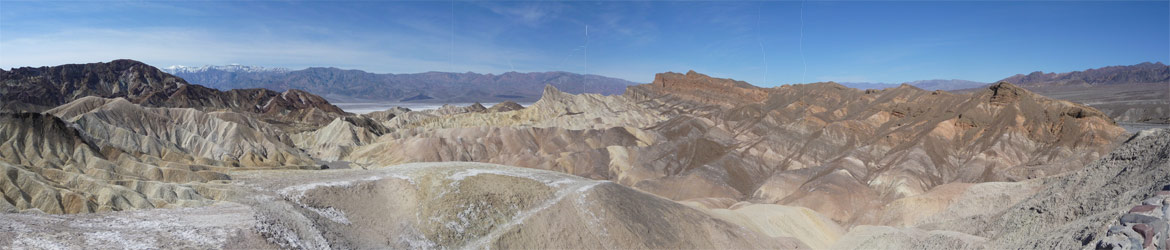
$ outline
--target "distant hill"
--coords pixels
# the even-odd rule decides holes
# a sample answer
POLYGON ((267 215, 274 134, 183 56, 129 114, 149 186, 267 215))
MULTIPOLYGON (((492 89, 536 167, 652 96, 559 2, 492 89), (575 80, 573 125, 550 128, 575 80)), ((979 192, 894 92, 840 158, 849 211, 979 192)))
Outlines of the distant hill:
MULTIPOLYGON (((946 91, 964 89, 979 88, 988 85, 987 83, 964 80, 954 79, 947 80, 941 79, 935 79, 931 80, 921 80, 904 83, 926 90, 942 90, 946 91)), ((902 84, 884 83, 856 82, 843 82, 838 84, 840 84, 850 88, 863 89, 880 89, 899 87, 902 84)))
POLYGON ((565 72, 540 72, 526 73, 510 72, 497 75, 493 74, 433 72, 406 74, 378 74, 357 70, 346 70, 335 68, 310 68, 302 70, 291 70, 232 65, 228 66, 206 66, 197 68, 183 67, 169 67, 163 70, 195 83, 223 90, 246 88, 264 88, 279 91, 290 89, 302 89, 335 100, 366 100, 408 102, 489 102, 512 101, 528 102, 538 100, 546 84, 550 84, 565 92, 577 94, 584 93, 594 93, 606 95, 623 94, 626 87, 637 83, 620 79, 594 75, 584 75, 565 72))
POLYGON ((1062 73, 1044 73, 1039 71, 1027 74, 1017 74, 1000 81, 1014 83, 1024 88, 1046 96, 1086 104, 1102 111, 1116 121, 1125 122, 1170 124, 1170 85, 1170 67, 1159 62, 1155 63, 1146 62, 1134 65, 1113 66, 1062 73))
POLYGON ((163 68, 160 69, 171 74, 178 73, 195 74, 193 73, 212 72, 237 73, 239 72, 254 73, 286 73, 292 70, 285 68, 269 68, 257 66, 251 66, 235 64, 228 65, 218 66, 209 65, 198 67, 189 67, 181 65, 174 65, 163 68))
POLYGON ((867 89, 882 89, 898 87, 900 84, 886 83, 860 82, 840 82, 841 85, 852 88, 864 90, 867 89))
POLYGON ((283 121, 291 119, 313 123, 326 123, 334 117, 346 114, 341 109, 331 104, 322 97, 297 89, 285 89, 280 92, 258 88, 223 91, 189 83, 185 80, 138 61, 122 59, 109 62, 38 67, 24 67, 7 70, 0 69, 0 111, 42 112, 51 108, 89 96, 108 98, 123 98, 132 103, 148 107, 193 108, 208 111, 228 110, 237 112, 259 114, 267 119, 283 121))
POLYGON ((1075 85, 1079 84, 1098 85, 1138 83, 1153 83, 1170 82, 1170 67, 1159 62, 1153 63, 1145 62, 1139 64, 1107 67, 1062 73, 1045 73, 1038 71, 1027 74, 1019 74, 1000 80, 1023 86, 1056 85, 1075 85))
POLYGON ((945 80, 943 79, 936 79, 932 80, 922 80, 905 83, 927 90, 942 90, 946 91, 981 87, 989 84, 987 83, 956 79, 945 80))

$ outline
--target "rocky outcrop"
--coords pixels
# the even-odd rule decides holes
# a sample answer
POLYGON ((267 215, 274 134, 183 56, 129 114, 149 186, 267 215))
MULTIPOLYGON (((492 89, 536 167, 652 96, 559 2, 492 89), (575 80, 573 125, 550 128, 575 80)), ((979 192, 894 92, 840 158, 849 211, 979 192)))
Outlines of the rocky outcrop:
MULTIPOLYGON (((1035 195, 1010 208, 1001 215, 991 216, 973 223, 968 222, 955 224, 954 228, 980 232, 992 239, 990 243, 992 247, 1078 248, 1117 243, 1113 236, 1130 230, 1139 231, 1134 225, 1145 224, 1158 230, 1162 230, 1164 224, 1146 220, 1139 205, 1152 205, 1160 208, 1164 199, 1158 192, 1170 183, 1170 130, 1161 129, 1144 131, 1130 138, 1126 143, 1103 158, 1070 175, 1052 179, 1035 195), (1120 216, 1136 208, 1135 215, 1120 216), (971 224, 986 226, 979 227, 971 224)), ((1157 216, 1157 208, 1147 212, 1157 216)), ((1165 234, 1161 234, 1160 239, 1166 239, 1165 234)), ((1155 236, 1165 231, 1156 231, 1155 236)))
POLYGON ((767 92, 763 89, 751 85, 745 82, 729 79, 713 78, 696 72, 692 70, 685 74, 681 74, 670 72, 657 74, 650 86, 666 89, 673 93, 684 93, 679 97, 688 98, 694 98, 691 100, 712 103, 723 103, 729 100, 739 100, 749 102, 761 102, 768 96, 767 92))
POLYGON ((494 105, 486 110, 489 112, 503 112, 519 110, 524 108, 523 106, 515 102, 511 101, 504 101, 506 102, 501 102, 494 105))
POLYGON ((177 164, 167 164, 165 159, 138 156, 133 153, 100 144, 69 124, 55 117, 36 113, 24 113, 12 114, 0 114, 0 137, 5 140, 0 148, 0 171, 5 173, 0 179, 3 207, 21 211, 36 211, 54 214, 128 210, 141 208, 176 207, 203 205, 208 203, 206 196, 215 197, 219 192, 207 189, 201 190, 185 183, 210 181, 228 179, 226 175, 208 171, 206 167, 177 164))
POLYGON ((1170 219, 1167 215, 1168 208, 1170 208, 1170 186, 1165 186, 1162 191, 1158 191, 1152 198, 1144 200, 1142 204, 1129 209, 1128 213, 1119 217, 1117 222, 1104 234, 1104 238, 1098 240, 1096 247, 1100 249, 1135 249, 1139 248, 1144 249, 1154 248, 1159 249, 1165 249, 1170 246, 1170 232, 1168 226, 1170 219))
POLYGON ((83 97, 73 102, 51 109, 44 114, 36 113, 5 114, 0 121, 0 136, 5 142, 0 148, 0 170, 7 173, 0 181, 5 207, 20 211, 37 211, 54 214, 117 211, 147 208, 169 208, 205 205, 228 197, 231 191, 219 182, 230 179, 229 172, 238 169, 280 169, 317 168, 313 159, 292 146, 293 141, 278 128, 244 114, 226 111, 208 112, 187 108, 145 108, 121 98, 113 99, 83 97))
POLYGON ((348 155, 355 147, 371 143, 379 136, 388 132, 387 128, 370 119, 359 117, 337 118, 329 124, 314 131, 305 132, 293 135, 291 139, 297 147, 303 149, 315 158, 327 161, 335 161, 348 155))
POLYGON ((176 161, 227 166, 268 167, 311 165, 312 161, 290 145, 291 141, 277 128, 268 124, 229 113, 207 113, 193 109, 165 108, 145 108, 123 99, 105 99, 94 97, 87 97, 47 111, 75 124, 98 143, 115 147, 128 152, 139 153, 176 161))
MULTIPOLYGON (((1077 171, 1064 175, 1044 178, 1038 191, 1019 202, 1003 199, 999 201, 1008 208, 989 213, 978 207, 987 205, 964 206, 983 213, 973 214, 949 209, 932 221, 910 228, 860 226, 852 228, 834 247, 843 249, 860 248, 979 248, 1002 249, 1162 249, 1167 245, 1166 207, 1170 204, 1170 156, 1170 129, 1146 130, 1135 135, 1108 155, 1077 171)), ((979 196, 1014 196, 1017 190, 1013 188, 997 188, 983 191, 979 196)), ((936 193, 947 191, 937 190, 928 195, 935 197, 944 196, 936 193)), ((973 199, 988 203, 997 201, 984 199, 973 199)), ((952 207, 961 203, 951 201, 952 207)))

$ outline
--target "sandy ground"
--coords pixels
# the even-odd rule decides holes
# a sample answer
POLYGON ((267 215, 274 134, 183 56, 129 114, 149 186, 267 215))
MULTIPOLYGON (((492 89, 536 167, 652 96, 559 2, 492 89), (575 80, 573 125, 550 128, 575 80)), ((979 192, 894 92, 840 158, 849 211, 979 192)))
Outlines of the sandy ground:
POLYGON ((481 163, 445 162, 407 164, 372 170, 344 169, 316 170, 275 170, 234 172, 232 181, 236 194, 226 201, 207 206, 177 209, 155 209, 102 213, 59 215, 36 213, 0 213, 0 249, 266 249, 285 248, 308 249, 462 248, 505 248, 536 249, 597 248, 642 249, 649 248, 708 249, 720 246, 739 249, 797 249, 805 247, 798 239, 763 235, 715 218, 681 204, 607 181, 597 181, 556 172, 481 163))
POLYGON ((1118 125, 1125 128, 1128 133, 1136 133, 1143 130, 1159 128, 1170 128, 1170 124, 1164 124, 1142 123, 1122 122, 1118 122, 1118 125))
POLYGON ((242 204, 222 202, 211 206, 176 209, 155 209, 119 212, 65 215, 57 215, 30 213, 0 213, 0 247, 14 249, 145 249, 156 248, 179 249, 258 249, 272 248, 252 228, 255 223, 252 210, 242 204))

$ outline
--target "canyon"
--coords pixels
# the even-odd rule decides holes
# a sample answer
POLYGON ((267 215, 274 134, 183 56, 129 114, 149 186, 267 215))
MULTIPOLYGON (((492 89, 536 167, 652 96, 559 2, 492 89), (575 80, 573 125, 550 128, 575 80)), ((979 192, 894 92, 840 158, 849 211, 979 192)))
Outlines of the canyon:
POLYGON ((0 121, 0 192, 0 245, 12 248, 74 248, 101 243, 118 248, 731 248, 743 249, 1024 248, 1166 247, 1165 207, 1170 196, 1169 129, 1155 129, 1131 133, 1119 126, 1115 115, 1084 104, 1049 97, 1006 81, 967 91, 926 90, 907 84, 880 90, 860 90, 829 82, 764 87, 694 72, 657 74, 651 83, 628 86, 621 94, 567 93, 554 84, 544 86, 537 101, 527 106, 508 101, 493 105, 445 106, 431 110, 391 109, 363 114, 347 113, 320 96, 302 90, 218 90, 193 84, 138 61, 120 60, 111 62, 0 70, 0 94, 4 99, 0 121))

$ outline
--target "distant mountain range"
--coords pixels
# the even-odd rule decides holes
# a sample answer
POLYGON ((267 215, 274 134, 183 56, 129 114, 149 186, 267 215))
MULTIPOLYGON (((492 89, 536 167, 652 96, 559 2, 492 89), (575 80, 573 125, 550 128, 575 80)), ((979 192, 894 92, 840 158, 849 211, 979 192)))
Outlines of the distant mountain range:
POLYGON ((1170 87, 1170 67, 1159 62, 1153 63, 1145 62, 1141 64, 1113 66, 1062 73, 1044 73, 1039 71, 1027 74, 1019 74, 1006 78, 1000 81, 1013 83, 1037 93, 1055 98, 1086 104, 1102 111, 1116 121, 1123 122, 1170 124, 1170 87))
MULTIPOLYGON (((1160 62, 1145 62, 1138 64, 1113 66, 1061 73, 1035 71, 1028 74, 1017 74, 995 82, 1007 82, 1026 87, 1078 85, 1107 85, 1141 83, 1159 83, 1170 82, 1170 67, 1160 62)), ((933 80, 922 80, 903 83, 927 90, 978 90, 990 85, 991 83, 954 79, 949 80, 935 79, 933 80)), ((902 84, 866 82, 842 82, 838 84, 859 89, 881 89, 897 87, 902 84)))
POLYGON ((1170 67, 1160 62, 1153 63, 1146 62, 1133 65, 1113 66, 1062 73, 1045 73, 1038 71, 1027 74, 1019 74, 1000 80, 1023 86, 1052 85, 1070 85, 1085 84, 1094 85, 1105 84, 1150 83, 1170 82, 1170 67))
POLYGON ((253 73, 286 73, 292 70, 285 68, 269 68, 258 66, 251 66, 235 64, 231 64, 227 65, 219 66, 208 65, 200 67, 191 67, 180 65, 173 65, 160 69, 165 72, 173 74, 177 73, 192 74, 207 72, 219 72, 236 73, 240 72, 253 73))
POLYGON ((510 101, 529 102, 538 100, 546 84, 550 84, 567 93, 593 93, 606 95, 623 94, 626 87, 637 83, 620 79, 594 75, 584 75, 565 72, 540 72, 526 73, 510 72, 497 75, 493 74, 433 72, 406 74, 379 74, 356 70, 317 67, 300 70, 233 65, 225 66, 206 66, 197 68, 177 66, 168 67, 163 70, 193 83, 223 90, 246 88, 264 88, 279 91, 290 89, 302 89, 339 102, 362 101, 429 102, 493 102, 510 101))
MULTIPOLYGON (((907 84, 926 90, 941 90, 948 91, 952 90, 976 88, 988 85, 988 83, 978 82, 965 80, 953 79, 948 80, 944 79, 934 79, 932 80, 921 80, 903 83, 903 84, 907 84)), ((902 84, 882 83, 858 82, 844 82, 839 84, 852 88, 863 89, 881 89, 897 87, 902 84)))

